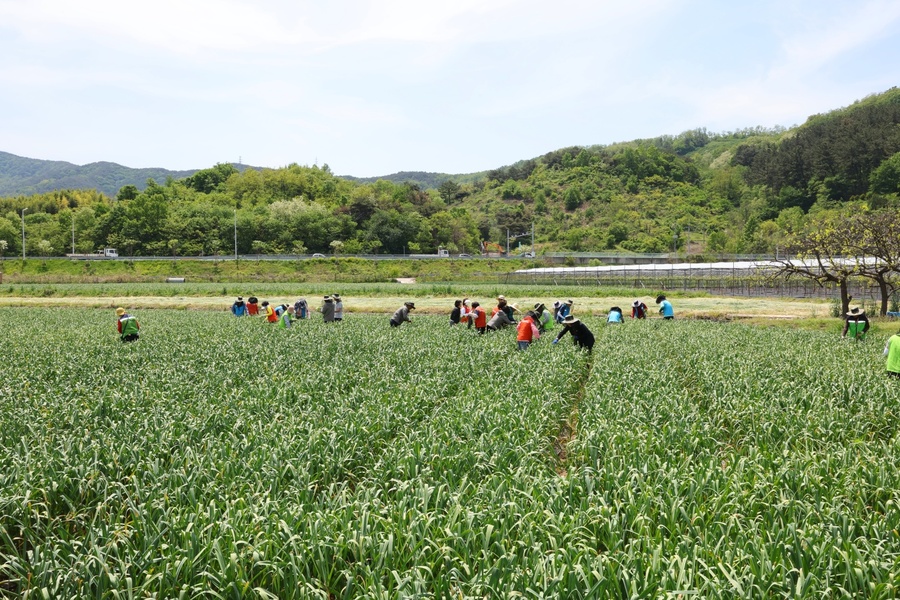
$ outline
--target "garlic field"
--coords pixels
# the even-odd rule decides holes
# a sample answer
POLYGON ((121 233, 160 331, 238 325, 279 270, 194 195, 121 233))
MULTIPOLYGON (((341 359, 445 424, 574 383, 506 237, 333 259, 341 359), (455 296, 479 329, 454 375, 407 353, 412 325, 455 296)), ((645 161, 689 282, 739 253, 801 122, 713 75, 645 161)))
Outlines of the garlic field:
POLYGON ((385 316, 351 316, 343 323, 300 322, 289 330, 220 313, 142 311, 142 340, 127 345, 117 341, 113 311, 0 309, 5 355, 0 367, 0 596, 37 598, 270 598, 895 597, 900 576, 900 437, 900 382, 883 377, 882 340, 845 344, 831 335, 690 321, 630 323, 616 329, 587 318, 598 339, 592 356, 578 351, 567 337, 553 347, 548 337, 517 353, 513 330, 482 336, 428 316, 392 330, 385 316))

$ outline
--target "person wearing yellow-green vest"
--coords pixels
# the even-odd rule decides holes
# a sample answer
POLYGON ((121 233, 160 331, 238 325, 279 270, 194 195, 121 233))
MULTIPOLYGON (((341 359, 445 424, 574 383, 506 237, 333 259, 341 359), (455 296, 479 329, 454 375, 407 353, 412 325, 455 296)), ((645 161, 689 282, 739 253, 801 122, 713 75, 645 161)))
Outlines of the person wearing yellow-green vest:
POLYGON ((537 323, 539 330, 541 333, 554 328, 554 319, 543 303, 538 302, 534 306, 534 311, 537 316, 537 323))
POLYGON ((853 339, 861 341, 865 339, 866 333, 869 329, 870 325, 869 321, 864 311, 858 306, 851 306, 845 318, 845 325, 842 332, 842 337, 845 338, 849 335, 853 339))
POLYGON ((117 330, 123 342, 130 342, 139 339, 139 333, 140 325, 135 317, 127 313, 124 308, 120 307, 116 309, 117 321, 117 330))
POLYGON ((886 343, 884 350, 884 354, 887 358, 886 371, 889 376, 900 378, 900 332, 891 336, 886 343))

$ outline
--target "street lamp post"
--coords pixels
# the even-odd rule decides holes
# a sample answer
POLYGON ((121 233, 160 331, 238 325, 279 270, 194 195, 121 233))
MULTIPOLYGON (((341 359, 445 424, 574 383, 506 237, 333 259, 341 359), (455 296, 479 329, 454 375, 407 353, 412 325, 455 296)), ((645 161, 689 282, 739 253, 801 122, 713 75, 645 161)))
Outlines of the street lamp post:
POLYGON ((23 208, 22 211, 22 254, 23 262, 26 258, 26 249, 25 244, 26 244, 24 215, 28 208, 23 208))

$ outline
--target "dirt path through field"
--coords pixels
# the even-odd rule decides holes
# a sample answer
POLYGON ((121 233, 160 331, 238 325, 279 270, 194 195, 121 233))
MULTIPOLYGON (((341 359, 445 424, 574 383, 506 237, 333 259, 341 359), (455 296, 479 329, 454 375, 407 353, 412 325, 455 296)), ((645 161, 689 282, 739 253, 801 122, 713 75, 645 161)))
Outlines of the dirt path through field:
MULTIPOLYGON (((670 296, 678 318, 705 318, 728 319, 754 318, 759 319, 795 319, 826 318, 830 316, 830 306, 827 302, 772 298, 715 298, 711 297, 681 298, 674 294, 670 296)), ((132 309, 149 309, 228 310, 234 299, 230 297, 212 296, 62 296, 38 297, 0 296, 0 306, 112 308, 122 306, 132 309)), ((406 297, 399 296, 357 297, 344 295, 344 305, 346 313, 391 313, 408 300, 414 300, 416 305, 415 314, 449 314, 454 298, 444 296, 406 297)), ((605 315, 611 306, 620 306, 627 315, 633 298, 618 297, 596 298, 583 298, 575 296, 574 315, 605 315)), ((539 301, 549 305, 555 298, 516 297, 514 289, 506 296, 522 310, 527 310, 539 301)), ((274 303, 292 303, 296 298, 262 298, 274 303)), ((652 298, 641 298, 650 308, 650 314, 655 315, 655 306, 652 298)), ((473 298, 490 307, 494 298, 473 298)), ((317 307, 317 298, 310 298, 313 308, 317 307)))
POLYGON ((561 423, 559 432, 553 443, 553 447, 557 462, 557 474, 562 477, 567 476, 568 445, 576 435, 579 409, 580 404, 584 397, 586 386, 590 378, 594 358, 593 354, 586 354, 575 388, 575 394, 565 420, 561 423))

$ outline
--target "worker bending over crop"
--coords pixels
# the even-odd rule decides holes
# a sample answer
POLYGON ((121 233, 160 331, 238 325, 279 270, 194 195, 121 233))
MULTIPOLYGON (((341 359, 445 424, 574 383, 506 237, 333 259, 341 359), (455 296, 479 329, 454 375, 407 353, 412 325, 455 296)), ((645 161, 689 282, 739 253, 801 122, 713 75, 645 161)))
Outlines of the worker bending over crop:
POLYGON ((126 342, 130 342, 139 339, 139 332, 140 326, 136 318, 126 312, 124 308, 120 307, 116 309, 117 321, 117 328, 121 341, 126 342))
POLYGON ((868 318, 863 310, 858 306, 851 306, 845 317, 845 324, 842 333, 842 337, 846 338, 849 332, 851 338, 860 341, 864 340, 869 329, 870 325, 868 318))
POLYGON ((525 316, 521 320, 517 326, 517 346, 518 350, 527 350, 532 342, 540 337, 538 328, 535 322, 536 316, 533 311, 528 311, 525 316))
POLYGON ((580 320, 573 315, 567 315, 563 321, 563 328, 552 343, 555 344, 567 333, 571 333, 574 344, 583 349, 587 349, 589 353, 592 350, 595 340, 593 335, 584 323, 580 322, 580 320))
POLYGON ((409 311, 415 309, 415 306, 413 302, 405 302, 393 315, 390 320, 390 327, 399 327, 404 322, 411 322, 409 315, 409 311))
POLYGON ((667 300, 666 296, 661 294, 656 299, 656 304, 660 305, 659 312, 665 320, 670 320, 674 319, 674 311, 671 303, 667 300))

